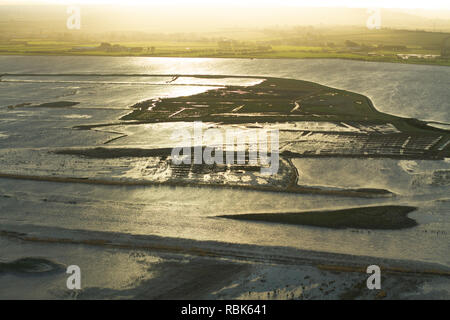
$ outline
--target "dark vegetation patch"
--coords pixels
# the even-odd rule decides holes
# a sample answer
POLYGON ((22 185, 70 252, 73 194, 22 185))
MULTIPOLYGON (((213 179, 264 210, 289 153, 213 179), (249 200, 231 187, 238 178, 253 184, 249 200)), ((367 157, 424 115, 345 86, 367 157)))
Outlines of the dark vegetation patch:
MULTIPOLYGON (((143 157, 166 157, 171 156, 173 148, 156 148, 152 149, 132 148, 113 148, 97 147, 95 148, 67 149, 55 150, 54 154, 69 155, 82 156, 90 158, 103 159, 110 159, 128 157, 134 157, 138 158, 143 157)), ((247 149, 243 154, 242 158, 246 165, 251 160, 247 149)), ((191 149, 191 163, 194 163, 194 146, 191 149)), ((233 151, 233 159, 237 158, 239 151, 233 151)), ((215 156, 216 151, 214 148, 210 150, 211 156, 215 156)), ((202 146, 202 154, 205 152, 208 147, 202 146)), ((223 151, 223 157, 225 157, 227 151, 223 151)), ((260 160, 257 156, 256 161, 260 160)), ((239 167, 239 165, 235 165, 235 167, 239 167)), ((270 151, 268 154, 270 158, 270 151)), ((248 166, 244 167, 248 169, 248 166)))
POLYGON ((129 148, 105 148, 99 147, 97 148, 75 149, 67 149, 59 150, 55 151, 56 154, 69 155, 82 156, 90 158, 103 159, 110 159, 128 157, 166 157, 171 155, 172 149, 170 148, 151 149, 129 148))
POLYGON ((79 104, 79 102, 63 101, 57 101, 59 102, 55 102, 43 103, 38 105, 34 105, 31 107, 44 108, 60 108, 71 107, 79 104))
POLYGON ((15 105, 10 105, 6 107, 10 109, 11 109, 30 106, 33 104, 31 103, 22 103, 15 105))
POLYGON ((7 273, 35 274, 49 273, 63 271, 64 269, 62 265, 49 260, 48 259, 31 257, 27 257, 8 262, 0 262, 0 274, 4 272, 7 273))
POLYGON ((219 216, 219 217, 240 220, 263 222, 322 227, 337 229, 349 228, 366 229, 403 229, 417 226, 417 222, 406 215, 416 209, 415 207, 403 206, 374 206, 372 207, 363 207, 326 211, 317 211, 294 213, 277 213, 226 215, 219 216))
POLYGON ((60 108, 71 107, 79 104, 79 102, 65 101, 59 101, 55 102, 51 102, 39 104, 25 103, 23 103, 15 105, 8 106, 9 109, 20 108, 20 107, 39 108, 60 108))
POLYGON ((144 122, 204 121, 227 123, 268 123, 292 121, 353 121, 364 124, 383 124, 390 123, 403 132, 407 131, 425 133, 449 132, 431 127, 424 122, 414 119, 407 119, 383 113, 376 110, 370 99, 360 94, 333 88, 307 81, 269 77, 259 84, 247 87, 239 86, 226 86, 190 96, 147 100, 136 103, 131 107, 133 111, 129 114, 124 116, 121 120, 134 120, 144 122))
POLYGON ((331 120, 338 116, 347 119, 355 119, 364 120, 367 116, 374 120, 384 120, 382 114, 375 110, 368 99, 361 95, 320 85, 312 82, 297 80, 274 78, 268 78, 261 83, 250 87, 236 86, 227 86, 191 96, 142 101, 131 107, 135 110, 121 119, 126 120, 144 120, 150 122, 183 121, 192 121, 199 118, 205 121, 217 121, 229 123, 251 122, 262 121, 266 122, 308 120, 331 120))

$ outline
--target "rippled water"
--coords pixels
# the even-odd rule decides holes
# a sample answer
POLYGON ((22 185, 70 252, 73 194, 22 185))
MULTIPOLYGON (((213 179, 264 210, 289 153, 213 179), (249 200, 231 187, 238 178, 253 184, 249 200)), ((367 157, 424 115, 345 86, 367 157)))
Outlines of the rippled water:
MULTIPOLYGON (((450 230, 448 180, 433 185, 433 173, 439 170, 450 170, 449 163, 445 161, 406 162, 390 160, 329 160, 299 160, 296 164, 301 172, 299 184, 333 187, 381 187, 394 190, 399 196, 393 199, 376 200, 302 195, 296 195, 202 188, 138 187, 114 187, 0 179, 0 223, 17 231, 22 226, 44 226, 48 235, 56 228, 152 235, 296 248, 437 262, 450 267, 450 230), (410 230, 390 231, 331 230, 308 227, 276 225, 226 220, 214 217, 221 214, 259 212, 285 212, 375 204, 412 204, 420 208, 409 216, 419 221, 419 226, 410 230)), ((267 60, 86 57, 11 57, 0 57, 0 69, 2 73, 58 74, 58 77, 4 77, 0 85, 0 148, 38 148, 99 145, 118 135, 105 129, 94 131, 71 130, 74 125, 113 122, 129 111, 129 106, 143 99, 194 94, 225 83, 210 79, 174 81, 174 85, 167 84, 173 77, 142 77, 137 74, 196 74, 286 77, 311 81, 364 94, 370 97, 379 110, 399 115, 450 123, 450 68, 442 67, 333 60, 267 60), (62 109, 6 109, 8 105, 30 102, 39 103, 62 100, 81 102, 76 107, 62 109), (96 75, 87 77, 72 75, 85 73, 96 75), (99 74, 112 74, 108 78, 99 74)), ((127 128, 130 137, 127 143, 149 145, 170 135, 165 126, 151 125, 150 131, 143 127, 127 128)), ((238 84, 247 85, 255 83, 256 79, 234 79, 238 84)))

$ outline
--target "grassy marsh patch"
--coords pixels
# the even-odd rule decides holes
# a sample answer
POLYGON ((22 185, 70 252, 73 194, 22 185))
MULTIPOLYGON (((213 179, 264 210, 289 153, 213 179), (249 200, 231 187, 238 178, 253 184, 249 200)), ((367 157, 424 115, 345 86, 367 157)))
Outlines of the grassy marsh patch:
POLYGON ((381 229, 389 230, 410 228, 418 225, 417 222, 406 215, 416 209, 415 207, 405 206, 373 206, 371 207, 360 207, 336 210, 316 211, 293 213, 273 213, 251 214, 229 215, 223 215, 218 217, 239 220, 287 224, 321 227, 336 229, 352 228, 363 229, 381 229))

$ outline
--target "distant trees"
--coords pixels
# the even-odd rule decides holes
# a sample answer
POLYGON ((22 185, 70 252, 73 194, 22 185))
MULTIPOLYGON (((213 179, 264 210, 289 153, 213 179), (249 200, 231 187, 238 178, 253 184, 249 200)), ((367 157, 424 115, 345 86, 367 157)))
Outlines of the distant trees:
POLYGON ((143 51, 143 48, 141 47, 133 47, 129 49, 130 52, 135 53, 139 53, 143 51))
POLYGON ((379 46, 378 44, 378 49, 380 49, 390 51, 402 51, 407 50, 407 47, 403 45, 386 45, 380 44, 379 46))
POLYGON ((115 44, 113 45, 107 42, 102 42, 98 48, 100 51, 109 52, 127 52, 138 53, 143 51, 143 48, 141 47, 133 47, 129 48, 118 44, 115 44))
POLYGON ((233 52, 239 54, 259 53, 272 51, 272 47, 270 44, 263 42, 251 42, 247 41, 227 40, 221 40, 217 42, 218 48, 220 52, 233 52))
POLYGON ((156 50, 157 49, 153 46, 151 47, 147 47, 146 50, 147 53, 151 53, 152 55, 155 54, 156 50))
POLYGON ((112 45, 111 44, 106 42, 102 42, 99 47, 100 50, 103 51, 109 51, 107 50, 111 49, 112 45))
POLYGON ((403 51, 407 50, 407 47, 403 45, 393 44, 392 45, 380 44, 376 46, 374 45, 363 44, 359 44, 355 42, 350 40, 346 40, 344 44, 346 48, 348 48, 354 50, 364 51, 373 50, 397 51, 403 51))
POLYGON ((345 42, 345 46, 348 47, 358 47, 361 46, 357 43, 350 40, 346 40, 345 42))

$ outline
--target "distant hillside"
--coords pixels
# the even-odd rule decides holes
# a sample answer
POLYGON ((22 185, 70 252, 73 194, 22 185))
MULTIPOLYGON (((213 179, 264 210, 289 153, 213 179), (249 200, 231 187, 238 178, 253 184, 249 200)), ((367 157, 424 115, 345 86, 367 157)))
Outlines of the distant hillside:
MULTIPOLYGON (((201 11, 196 7, 178 7, 159 5, 144 7, 90 6, 82 6, 82 32, 92 33, 120 31, 163 32, 216 32, 225 28, 257 28, 297 26, 321 26, 342 25, 365 26, 369 15, 366 9, 334 8, 269 7, 265 6, 253 7, 225 7, 211 6, 203 7, 201 11)), ((26 33, 51 32, 66 32, 67 7, 54 5, 48 6, 0 6, 0 20, 2 32, 26 33)), ((431 14, 425 14, 418 15, 415 10, 409 13, 396 10, 386 10, 381 10, 382 24, 383 28, 422 29, 432 31, 450 31, 450 19, 438 19, 430 18, 431 14)), ((445 16, 450 17, 450 12, 445 16)), ((441 18, 446 15, 441 13, 441 18)))

